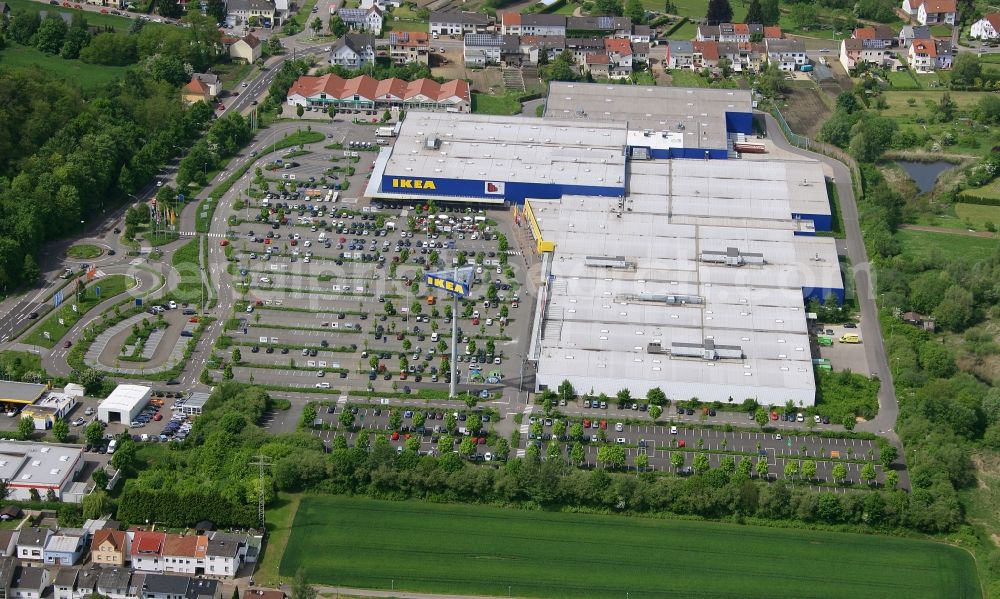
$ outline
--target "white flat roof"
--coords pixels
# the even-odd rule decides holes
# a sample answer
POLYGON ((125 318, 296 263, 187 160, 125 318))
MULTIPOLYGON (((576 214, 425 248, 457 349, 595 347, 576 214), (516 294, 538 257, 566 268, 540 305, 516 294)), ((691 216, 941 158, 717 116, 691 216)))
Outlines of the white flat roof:
POLYGON ((0 441, 0 479, 6 480, 12 485, 24 485, 61 486, 68 476, 72 475, 74 467, 83 454, 82 447, 69 445, 13 441, 0 441))
POLYGON ((625 177, 625 149, 627 132, 623 123, 566 121, 536 118, 409 111, 389 154, 384 169, 385 176, 404 178, 431 178, 581 185, 604 187, 623 187, 625 177), (427 147, 428 138, 440 141, 436 149, 427 147))
POLYGON ((99 406, 99 410, 106 410, 130 412, 140 403, 146 400, 151 392, 151 388, 146 386, 126 384, 120 384, 116 388, 99 406))

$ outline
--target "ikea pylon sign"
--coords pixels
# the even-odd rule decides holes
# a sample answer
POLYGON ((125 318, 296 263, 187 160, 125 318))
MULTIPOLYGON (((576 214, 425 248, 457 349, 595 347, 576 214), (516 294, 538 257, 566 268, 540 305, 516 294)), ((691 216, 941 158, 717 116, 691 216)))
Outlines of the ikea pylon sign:
POLYGON ((469 289, 465 284, 431 275, 425 275, 425 284, 429 287, 439 289, 466 297, 469 295, 469 289))

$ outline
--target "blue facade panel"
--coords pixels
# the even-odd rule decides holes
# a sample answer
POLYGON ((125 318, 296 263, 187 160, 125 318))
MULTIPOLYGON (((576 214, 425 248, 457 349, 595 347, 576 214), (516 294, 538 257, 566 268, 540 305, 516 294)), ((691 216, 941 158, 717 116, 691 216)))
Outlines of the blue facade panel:
POLYGON ((625 187, 557 184, 448 179, 440 178, 406 178, 383 175, 380 190, 387 193, 401 193, 410 194, 415 197, 426 196, 445 196, 485 198, 498 200, 502 199, 511 204, 522 204, 526 198, 557 199, 567 195, 618 197, 625 195, 625 187), (493 190, 488 192, 491 185, 493 190))
POLYGON ((753 134, 753 117, 752 113, 742 112, 725 112, 726 120, 727 132, 734 133, 753 134))
POLYGON ((845 297, 845 293, 843 288, 817 288, 806 287, 802 288, 804 300, 807 304, 810 300, 815 300, 821 303, 824 303, 827 297, 831 295, 835 296, 838 303, 843 304, 845 297))
POLYGON ((815 231, 795 231, 793 234, 796 236, 814 236, 816 235, 815 231))
POLYGON ((796 213, 792 213, 791 218, 801 220, 809 220, 813 221, 816 231, 832 231, 832 214, 818 214, 796 213))
POLYGON ((650 157, 654 159, 674 159, 678 158, 685 159, 713 159, 724 160, 728 158, 728 149, 722 149, 681 148, 672 148, 670 149, 649 149, 650 157))

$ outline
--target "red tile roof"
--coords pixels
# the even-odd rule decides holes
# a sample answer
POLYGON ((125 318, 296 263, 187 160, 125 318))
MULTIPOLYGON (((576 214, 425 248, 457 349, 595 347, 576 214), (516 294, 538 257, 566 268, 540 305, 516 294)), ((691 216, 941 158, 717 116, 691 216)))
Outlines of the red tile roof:
POLYGON ((96 550, 106 541, 110 542, 117 551, 124 551, 125 545, 126 532, 110 529, 101 529, 95 532, 92 543, 92 548, 96 550))
POLYGON ((185 536, 172 534, 167 536, 163 548, 162 554, 165 556, 177 556, 195 558, 204 558, 207 551, 208 541, 207 537, 199 535, 189 535, 185 536))
POLYGON ((402 100, 407 100, 421 94, 433 101, 442 101, 456 96, 464 101, 471 101, 468 81, 454 80, 441 84, 429 79, 421 79, 411 82, 393 78, 378 81, 365 74, 346 81, 333 73, 318 77, 310 76, 301 76, 289 89, 288 96, 298 94, 308 98, 324 93, 330 98, 347 99, 357 95, 370 100, 388 95, 394 96, 402 100))
POLYGON ((749 35, 749 26, 745 23, 734 23, 733 26, 733 30, 735 34, 742 35, 749 35))
POLYGON ((872 27, 866 27, 862 28, 856 28, 851 36, 856 39, 875 39, 875 29, 872 27))
POLYGON ((956 0, 924 0, 926 14, 927 13, 931 14, 936 13, 940 13, 957 12, 957 4, 956 0))
POLYGON ((610 59, 607 54, 592 53, 586 55, 586 63, 589 65, 596 65, 601 64, 610 65, 610 59))
POLYGON ((915 54, 925 54, 931 57, 936 57, 937 53, 935 44, 933 40, 914 40, 911 47, 915 54))
POLYGON ((521 14, 516 12, 506 12, 501 14, 501 24, 504 26, 520 26, 522 23, 521 14))
POLYGON ((430 34, 423 32, 403 32, 401 33, 391 33, 390 38, 391 44, 398 47, 423 47, 429 44, 430 34))
POLYGON ((781 39, 783 35, 781 28, 776 26, 765 26, 764 29, 764 33, 763 35, 765 39, 781 39))
POLYGON ((704 60, 718 60, 720 56, 718 42, 712 41, 697 42, 693 42, 694 51, 702 54, 704 60))
POLYGON ((983 18, 989 22, 995 31, 1000 32, 1000 13, 990 13, 983 16, 983 18))
POLYGON ((201 81, 198 77, 193 77, 191 81, 183 88, 186 93, 199 94, 209 94, 209 89, 205 83, 201 81))
POLYGON ((261 44, 261 41, 257 37, 252 34, 249 34, 242 38, 241 38, 246 44, 252 48, 255 48, 261 44))
POLYGON ((164 543, 166 537, 165 533, 149 531, 136 531, 134 534, 131 547, 131 555, 134 557, 161 555, 164 543))
POLYGON ((610 53, 616 53, 622 56, 630 56, 632 52, 630 41, 628 39, 616 38, 604 38, 605 50, 610 53))

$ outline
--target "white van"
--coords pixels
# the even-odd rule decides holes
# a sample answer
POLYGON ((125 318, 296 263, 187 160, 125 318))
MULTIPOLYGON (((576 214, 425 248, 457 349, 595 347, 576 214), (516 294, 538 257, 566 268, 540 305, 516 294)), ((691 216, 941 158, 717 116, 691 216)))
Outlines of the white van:
POLYGON ((431 336, 431 341, 433 342, 437 342, 439 338, 439 334, 437 332, 433 332, 431 336))

